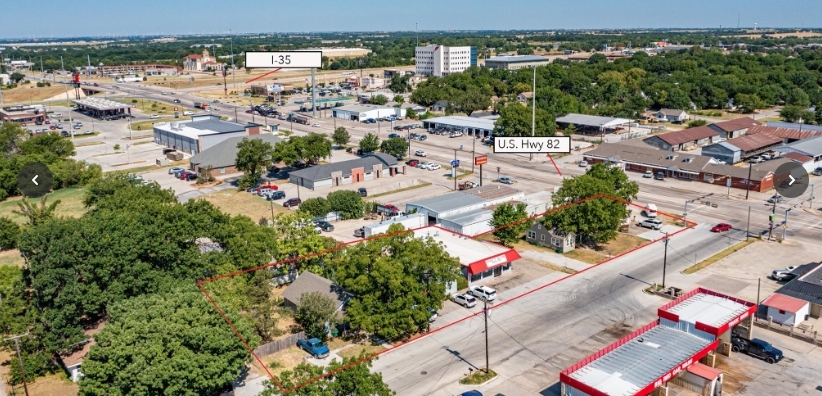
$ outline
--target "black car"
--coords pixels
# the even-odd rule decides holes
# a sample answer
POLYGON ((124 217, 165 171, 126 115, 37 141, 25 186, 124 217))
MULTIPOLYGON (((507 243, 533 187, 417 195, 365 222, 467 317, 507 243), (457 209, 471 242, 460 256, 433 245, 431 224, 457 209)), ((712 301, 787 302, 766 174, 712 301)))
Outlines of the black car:
POLYGON ((285 198, 286 196, 285 192, 277 190, 278 191, 273 191, 266 196, 267 201, 268 200, 276 200, 285 198))
POLYGON ((394 138, 398 138, 402 137, 398 134, 394 133, 390 134, 388 136, 389 139, 394 138))
POLYGON ((767 342, 756 338, 750 340, 740 336, 734 335, 731 340, 732 342, 732 351, 741 352, 763 359, 767 362, 772 364, 780 361, 783 357, 782 351, 774 347, 767 342))
POLYGON ((326 221, 318 221, 320 222, 315 222, 316 225, 326 232, 330 232, 334 231, 334 226, 328 222, 326 221))
POLYGON ((61 132, 60 130, 60 135, 64 137, 68 137, 72 135, 68 132, 69 131, 63 130, 61 132))
POLYGON ((362 187, 357 190, 361 197, 367 197, 367 189, 362 187))
POLYGON ((655 180, 664 180, 664 174, 661 172, 657 172, 654 177, 655 180))
POLYGON ((354 236, 360 238, 364 237, 364 228, 359 228, 354 230, 354 236))
POLYGON ((175 99, 174 98, 173 103, 179 103, 177 104, 181 103, 181 100, 179 99, 175 99))
POLYGON ((418 138, 418 140, 423 141, 427 139, 427 136, 425 135, 419 135, 418 138))

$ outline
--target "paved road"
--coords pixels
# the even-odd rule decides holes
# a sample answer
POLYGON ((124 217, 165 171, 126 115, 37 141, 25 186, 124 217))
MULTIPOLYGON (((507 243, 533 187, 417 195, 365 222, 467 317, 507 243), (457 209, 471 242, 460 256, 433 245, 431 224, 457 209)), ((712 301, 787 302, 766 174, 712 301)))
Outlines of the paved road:
MULTIPOLYGON (((507 303, 517 295, 537 287, 537 281, 500 293, 498 307, 492 310, 489 322, 490 365, 502 378, 486 388, 491 395, 505 388, 507 395, 537 395, 553 386, 558 379, 558 372, 580 359, 654 318, 662 299, 644 294, 638 290, 661 280, 661 264, 664 246, 657 243, 539 290, 507 303)), ((485 348, 482 317, 477 316, 437 332, 430 336, 387 353, 374 363, 374 370, 382 373, 385 380, 400 395, 452 395, 465 390, 457 384, 458 379, 468 372, 468 367, 484 368, 485 348)), ((694 254, 716 253, 727 247, 727 241, 709 232, 706 225, 685 231, 671 238, 668 255, 668 276, 689 265, 694 254)), ((743 237, 741 232, 734 232, 735 239, 743 237)))

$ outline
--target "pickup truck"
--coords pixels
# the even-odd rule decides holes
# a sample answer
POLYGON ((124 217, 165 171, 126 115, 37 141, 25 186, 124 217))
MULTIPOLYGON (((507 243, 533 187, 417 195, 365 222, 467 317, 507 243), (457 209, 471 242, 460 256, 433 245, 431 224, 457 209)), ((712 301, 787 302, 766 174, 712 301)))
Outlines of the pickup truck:
POLYGON ((733 335, 731 340, 732 342, 732 351, 737 352, 742 352, 762 359, 771 364, 778 362, 784 357, 782 351, 772 346, 768 342, 755 338, 750 340, 737 335, 733 335))
POLYGON ((298 347, 306 351, 317 359, 321 359, 327 357, 331 351, 329 349, 323 342, 316 338, 312 338, 307 340, 303 339, 297 340, 298 347))
POLYGON ((467 181, 459 184, 459 190, 465 190, 474 188, 478 186, 478 184, 472 181, 467 181))

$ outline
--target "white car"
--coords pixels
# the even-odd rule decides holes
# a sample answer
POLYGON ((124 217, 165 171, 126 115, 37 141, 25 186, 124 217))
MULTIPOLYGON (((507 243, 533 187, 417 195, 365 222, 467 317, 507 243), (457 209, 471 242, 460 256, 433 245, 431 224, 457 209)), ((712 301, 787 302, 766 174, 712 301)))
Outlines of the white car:
POLYGON ((580 161, 579 163, 579 167, 586 167, 588 166, 588 162, 586 161, 580 161))
POLYGON ((219 111, 222 109, 219 107, 214 107, 210 108, 213 109, 215 111, 219 111))
POLYGON ((415 153, 416 156, 427 157, 427 153, 423 150, 416 150, 415 153))
POLYGON ((160 117, 160 116, 156 114, 153 114, 148 117, 151 119, 159 119, 160 117))
POLYGON ((468 293, 475 297, 479 298, 481 300, 487 301, 491 301, 495 300, 496 296, 496 291, 490 287, 484 286, 477 286, 470 288, 468 293))
POLYGON ((420 162, 415 166, 418 168, 423 169, 427 169, 427 167, 431 164, 428 162, 420 162))
POLYGON ((184 111, 183 114, 183 116, 189 116, 194 114, 194 112, 192 111, 184 111))
POLYGON ((322 125, 318 123, 314 123, 313 125, 312 123, 312 127, 319 127, 322 125))
POLYGON ((429 171, 433 171, 436 170, 441 169, 441 166, 439 164, 435 163, 430 163, 427 167, 427 168, 429 171))
POLYGON ((162 95, 166 95, 169 94, 165 91, 162 91, 161 94, 162 95))
POLYGON ((466 294, 456 294, 453 296, 454 302, 467 308, 471 308, 476 306, 476 300, 473 296, 466 294))

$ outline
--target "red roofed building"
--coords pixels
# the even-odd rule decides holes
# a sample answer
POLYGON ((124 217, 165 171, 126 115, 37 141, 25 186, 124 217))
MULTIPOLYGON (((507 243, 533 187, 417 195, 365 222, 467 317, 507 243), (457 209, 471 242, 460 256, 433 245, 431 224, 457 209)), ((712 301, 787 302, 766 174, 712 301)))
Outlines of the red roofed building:
POLYGON ((791 326, 797 326, 809 316, 809 302, 778 293, 774 293, 763 301, 762 305, 767 307, 767 317, 778 323, 791 326))
POLYGON ((723 139, 731 139, 743 136, 747 133, 749 128, 762 125, 759 122, 750 117, 744 117, 736 119, 717 123, 709 125, 709 127, 719 132, 723 139))
POLYGON ((183 69, 189 71, 219 71, 223 70, 225 63, 217 62, 216 57, 210 55, 207 49, 203 49, 202 54, 194 54, 184 57, 183 62, 183 69))

